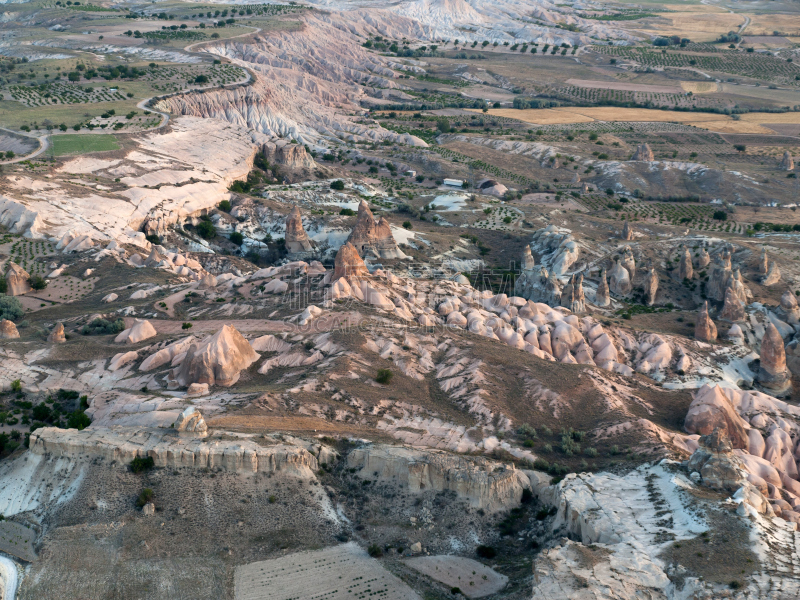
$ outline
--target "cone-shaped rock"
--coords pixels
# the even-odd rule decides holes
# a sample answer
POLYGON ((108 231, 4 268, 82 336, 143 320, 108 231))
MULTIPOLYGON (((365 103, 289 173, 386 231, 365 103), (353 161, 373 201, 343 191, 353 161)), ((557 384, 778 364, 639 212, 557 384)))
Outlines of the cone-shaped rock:
POLYGON ((7 319, 2 319, 4 320, 0 320, 0 339, 15 339, 20 337, 17 329, 15 324, 11 321, 7 319))
POLYGON ((767 274, 769 270, 769 261, 767 252, 766 248, 762 248, 760 259, 758 265, 758 272, 763 276, 767 274))
POLYGON ((531 252, 530 246, 526 245, 523 251, 522 265, 522 269, 526 271, 532 270, 535 266, 535 260, 531 252))
POLYGON ((698 270, 704 268, 710 264, 710 256, 705 248, 701 248, 698 254, 696 262, 698 270))
POLYGON ((312 244, 302 224, 302 216, 299 207, 295 206, 289 214, 286 221, 285 240, 285 244, 288 252, 292 254, 306 252, 312 250, 312 244))
POLYGON ((369 272, 363 260, 356 249, 350 242, 347 242, 341 246, 335 258, 335 266, 334 270, 333 281, 343 278, 352 281, 369 276, 369 272))
POLYGON ((689 249, 687 247, 682 253, 680 262, 677 270, 675 271, 677 280, 682 281, 686 279, 691 279, 693 276, 693 270, 691 256, 689 249))
POLYGON ((745 316, 745 304, 737 297, 732 286, 727 287, 723 308, 719 315, 719 319, 731 322, 743 321, 745 316))
POLYGON ((786 290, 781 298, 780 306, 786 318, 785 319, 787 323, 796 324, 800 321, 800 309, 798 306, 797 300, 794 293, 790 290, 786 290))
POLYGON ((48 338, 48 342, 55 343, 62 343, 66 342, 65 333, 63 323, 58 323, 49 335, 48 338))
POLYGON ((573 275, 568 283, 562 290, 560 300, 561 306, 567 308, 577 314, 581 314, 585 312, 585 297, 583 287, 583 275, 579 273, 573 275))
POLYGON ((769 266, 769 270, 765 276, 761 280, 762 285, 766 286, 770 286, 775 284, 779 282, 781 278, 781 274, 780 269, 777 263, 773 259, 769 266))
POLYGON ((190 346, 184 359, 180 366, 173 370, 172 377, 180 386, 188 386, 194 383, 205 383, 210 386, 217 385, 228 387, 237 382, 241 371, 247 368, 256 361, 259 357, 244 337, 232 326, 224 325, 216 334, 190 346))
POLYGON ((622 239, 626 241, 629 241, 633 239, 633 232, 628 220, 625 220, 621 236, 621 240, 622 239))
POLYGON ((695 326, 695 338, 704 342, 712 342, 716 340, 717 336, 717 329, 710 317, 708 313, 708 302, 706 301, 700 311, 695 326))
POLYGON ((760 358, 760 366, 757 378, 759 384, 773 393, 783 393, 791 387, 790 374, 787 368, 785 349, 783 339, 774 324, 768 323, 761 345, 760 358))
POLYGON ((351 243, 362 256, 369 252, 382 259, 401 258, 405 256, 398 248, 392 234, 388 221, 382 217, 376 222, 374 216, 366 202, 362 200, 359 205, 356 223, 347 241, 351 243))
POLYGON ((628 270, 622 266, 618 260, 616 260, 614 265, 608 274, 608 283, 610 291, 617 295, 623 296, 629 294, 632 290, 632 286, 628 270))
POLYGON ((595 305, 599 307, 606 307, 610 305, 610 296, 606 273, 606 269, 602 269, 599 282, 595 296, 595 305))
POLYGON ((643 286, 643 294, 646 306, 651 306, 655 303, 658 287, 658 276, 656 271, 654 268, 650 268, 646 274, 643 286))
POLYGON ((628 271, 631 282, 635 277, 636 272, 636 268, 635 259, 631 247, 626 245, 623 249, 622 256, 620 262, 623 267, 628 271))
POLYGON ((631 160, 636 161, 646 161, 651 162, 655 160, 654 154, 652 150, 648 144, 646 143, 637 146, 636 150, 633 155, 631 160))
POLYGON ((17 263, 9 262, 8 270, 6 274, 7 290, 8 295, 15 296, 22 295, 32 290, 29 280, 30 280, 30 275, 21 267, 17 263))
POLYGON ((789 151, 785 151, 784 153, 779 167, 781 170, 790 171, 794 169, 794 163, 793 158, 789 151))

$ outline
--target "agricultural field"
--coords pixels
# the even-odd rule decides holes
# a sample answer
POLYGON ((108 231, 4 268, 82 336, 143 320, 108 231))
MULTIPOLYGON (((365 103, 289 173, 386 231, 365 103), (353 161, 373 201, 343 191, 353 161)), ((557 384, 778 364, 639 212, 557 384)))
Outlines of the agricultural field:
POLYGON ((119 145, 113 135, 103 134, 94 135, 72 134, 66 134, 62 135, 54 135, 51 140, 54 155, 59 156, 74 154, 82 154, 92 152, 96 152, 111 151, 119 149, 119 145))

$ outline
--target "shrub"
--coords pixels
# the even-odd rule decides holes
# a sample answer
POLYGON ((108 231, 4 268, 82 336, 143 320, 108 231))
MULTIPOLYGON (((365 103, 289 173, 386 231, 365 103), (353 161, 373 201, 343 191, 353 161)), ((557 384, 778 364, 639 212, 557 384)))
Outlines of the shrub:
POLYGON ((152 244, 157 245, 161 244, 161 240, 159 236, 154 234, 151 234, 146 236, 146 240, 152 244))
POLYGON ((497 556, 497 552, 494 547, 485 545, 479 545, 476 549, 476 553, 479 557, 487 559, 491 559, 497 556))
POLYGON ((517 434, 531 438, 535 438, 537 435, 536 429, 526 423, 518 427, 517 434))
POLYGON ((46 279, 38 275, 32 275, 29 281, 30 286, 35 290, 42 290, 46 288, 48 283, 46 279))
POLYGON ((189 329, 193 326, 192 323, 186 322, 185 321, 182 325, 182 329, 185 330, 189 329))
POLYGON ((231 242, 235 244, 240 246, 242 245, 244 241, 244 237, 240 232, 236 231, 235 231, 230 234, 229 239, 231 242))
POLYGON ((345 216, 353 216, 356 214, 354 210, 349 208, 342 208, 339 214, 345 216))
POLYGON ((231 202, 228 200, 222 200, 218 205, 218 209, 225 212, 230 212, 232 207, 231 202))
POLYGON ((136 474, 148 471, 154 468, 154 459, 151 457, 136 457, 131 461, 130 466, 131 471, 136 474))
POLYGON ((459 587, 455 586, 457 587, 452 587, 450 591, 452 595, 454 595, 461 594, 462 592, 459 587))
POLYGON ((117 334, 125 329, 124 322, 121 318, 113 322, 100 318, 94 320, 82 328, 81 333, 84 335, 104 335, 117 334))
POLYGON ((70 413, 67 420, 67 428, 74 429, 83 430, 91 424, 91 418, 82 411, 75 411, 70 413))
MULTIPOLYGON (((20 318, 24 313, 23 307, 17 297, 1 295, 0 298, 0 319, 7 319, 13 321, 20 318)), ((4 278, 0 278, 5 284, 6 280, 4 278)))
POLYGON ((270 504, 274 504, 275 503, 277 499, 276 496, 272 495, 270 495, 268 499, 268 501, 270 504))
POLYGON ((148 488, 144 488, 140 493, 137 499, 137 506, 141 508, 152 501, 154 497, 154 493, 152 489, 148 488))
POLYGON ((213 239, 216 235, 216 229, 213 224, 209 221, 204 220, 199 223, 196 228, 197 233, 204 239, 208 240, 213 239))
POLYGON ((373 544, 368 547, 368 552, 371 557, 376 558, 383 556, 383 552, 380 546, 376 544, 373 544))
POLYGON ((412 223, 409 221, 404 221, 402 225, 405 229, 410 230, 412 229, 412 223))
POLYGON ((723 221, 727 220, 727 213, 723 210, 718 210, 713 213, 713 218, 714 220, 723 221))
POLYGON ((379 369, 377 375, 375 379, 378 383, 385 384, 383 385, 389 384, 393 376, 392 370, 388 369, 379 369))
POLYGON ((340 191, 345 189, 345 185, 343 181, 339 180, 334 180, 330 185, 330 189, 340 191))
POLYGON ((21 381, 20 379, 16 379, 11 382, 11 390, 16 393, 17 393, 21 392, 22 388, 21 381))
POLYGON ((39 404, 33 407, 32 414, 33 420, 42 421, 47 421, 51 419, 52 415, 52 410, 45 404, 39 404))
POLYGON ((533 500, 533 494, 530 488, 524 488, 522 494, 521 499, 521 503, 524 504, 528 504, 532 502, 533 500))

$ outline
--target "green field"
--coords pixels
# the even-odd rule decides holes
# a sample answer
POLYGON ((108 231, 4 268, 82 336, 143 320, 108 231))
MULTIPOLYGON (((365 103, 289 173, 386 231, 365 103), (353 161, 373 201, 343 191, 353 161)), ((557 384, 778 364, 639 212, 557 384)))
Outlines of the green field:
POLYGON ((57 156, 82 153, 109 151, 116 150, 120 148, 115 137, 112 135, 97 134, 67 134, 63 135, 55 135, 51 137, 51 143, 53 147, 53 154, 57 156))

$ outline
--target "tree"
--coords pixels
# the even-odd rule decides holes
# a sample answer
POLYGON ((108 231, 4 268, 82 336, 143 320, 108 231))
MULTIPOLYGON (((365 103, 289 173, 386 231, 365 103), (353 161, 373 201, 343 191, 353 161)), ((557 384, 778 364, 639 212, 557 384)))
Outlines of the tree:
POLYGON ((235 231, 230 234, 229 239, 232 243, 233 243, 240 246, 244 243, 244 237, 241 232, 235 231))
POLYGON ((207 240, 212 239, 216 236, 216 229, 213 224, 209 221, 202 220, 197 226, 196 229, 197 232, 202 238, 207 240))
POLYGON ((46 279, 38 275, 32 275, 29 281, 31 287, 35 290, 42 290, 46 288, 48 283, 46 279))
POLYGON ((330 185, 330 189, 340 191, 345 189, 345 185, 343 181, 339 180, 334 180, 330 185))
MULTIPOLYGON (((23 308, 20 302, 16 297, 10 296, 0 295, 0 319, 5 319, 13 321, 23 316, 24 312, 23 308)), ((6 284, 6 280, 3 277, 2 281, 6 284)))
POLYGON ((451 127, 448 119, 444 118, 437 119, 437 129, 443 133, 447 133, 451 131, 451 127))
POLYGON ((727 213, 723 210, 718 210, 713 213, 713 218, 714 220, 723 221, 727 220, 727 213))
POLYGON ((232 208, 230 201, 226 200, 221 200, 218 205, 218 209, 225 212, 230 212, 232 208))
POLYGON ((744 153, 746 150, 746 145, 744 144, 735 144, 734 147, 738 152, 744 153))
POLYGON ((15 157, 15 153, 11 150, 9 150, 5 152, 5 155, 6 159, 12 159, 15 157))

